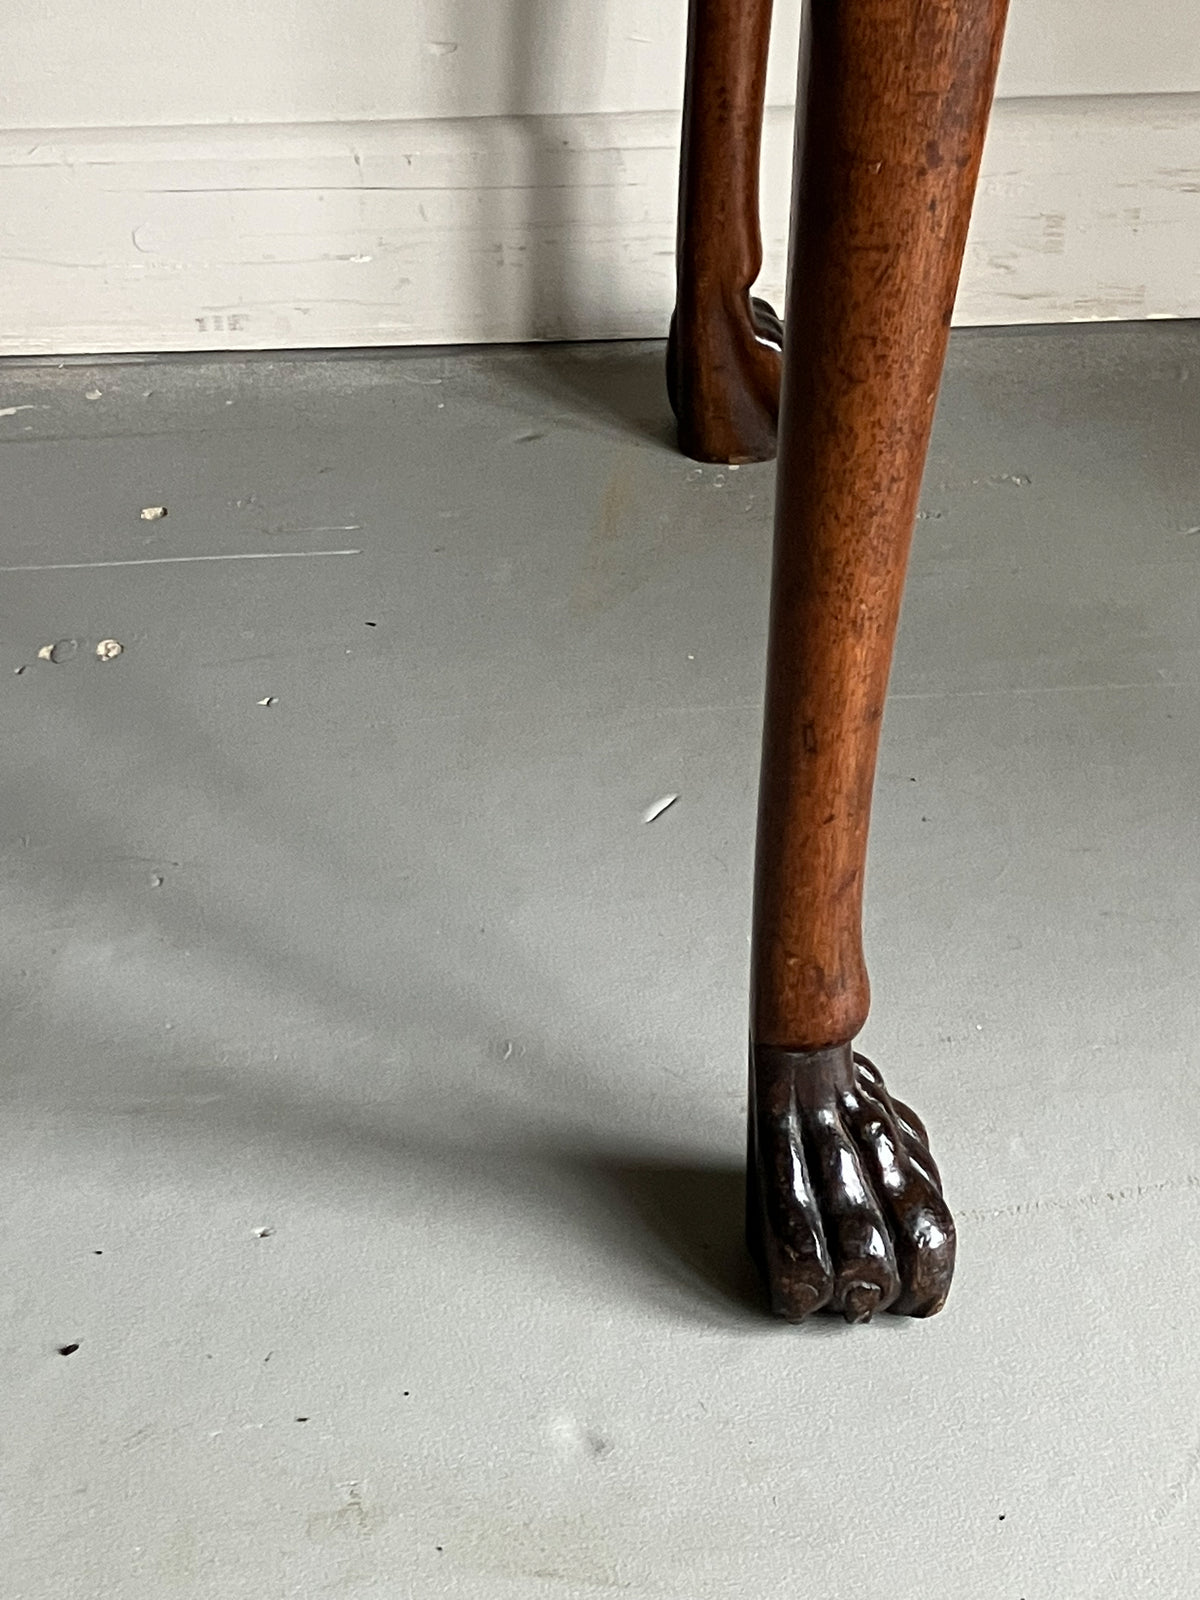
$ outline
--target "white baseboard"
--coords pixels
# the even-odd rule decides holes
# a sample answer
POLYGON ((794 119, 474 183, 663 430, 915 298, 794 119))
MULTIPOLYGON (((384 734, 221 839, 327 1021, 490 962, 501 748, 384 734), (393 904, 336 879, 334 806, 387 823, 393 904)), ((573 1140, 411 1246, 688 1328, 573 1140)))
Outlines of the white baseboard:
MULTIPOLYGON (((672 301, 678 119, 665 113, 555 118, 19 132, 0 133, 0 355, 357 346, 639 336, 663 334, 672 301)), ((1001 101, 995 110, 955 320, 973 325, 1200 315, 1200 94, 1001 101)), ((791 117, 771 111, 764 140, 764 292, 779 302, 784 268, 791 117)))

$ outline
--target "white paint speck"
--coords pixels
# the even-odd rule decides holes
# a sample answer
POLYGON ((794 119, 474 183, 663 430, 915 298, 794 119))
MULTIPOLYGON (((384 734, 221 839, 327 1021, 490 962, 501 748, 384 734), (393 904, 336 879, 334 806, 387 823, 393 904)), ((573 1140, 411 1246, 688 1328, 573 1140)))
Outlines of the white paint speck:
POLYGON ((278 697, 274 696, 267 696, 255 703, 260 707, 272 707, 278 703, 278 697))
POLYGON ((273 1227, 269 1226, 259 1226, 252 1229, 254 1237, 261 1239, 271 1237, 275 1231, 273 1227))
POLYGON ((120 642, 114 639, 104 639, 96 647, 95 654, 101 661, 108 661, 118 658, 123 652, 123 647, 120 642))
POLYGON ((166 506, 148 506, 143 508, 140 513, 141 520, 152 521, 159 520, 166 517, 168 513, 166 506))
POLYGON ((64 639, 42 646, 37 653, 37 659, 59 664, 69 660, 77 653, 78 643, 75 639, 64 639))
POLYGON ((88 401, 95 401, 103 397, 103 391, 97 388, 91 388, 85 392, 84 398, 88 401))
POLYGON ((643 821, 647 824, 651 823, 660 817, 679 800, 679 796, 676 792, 663 797, 650 806, 644 814, 643 821))
POLYGON ((19 413, 31 410, 40 409, 46 409, 33 404, 23 404, 0 408, 0 418, 13 416, 19 413))

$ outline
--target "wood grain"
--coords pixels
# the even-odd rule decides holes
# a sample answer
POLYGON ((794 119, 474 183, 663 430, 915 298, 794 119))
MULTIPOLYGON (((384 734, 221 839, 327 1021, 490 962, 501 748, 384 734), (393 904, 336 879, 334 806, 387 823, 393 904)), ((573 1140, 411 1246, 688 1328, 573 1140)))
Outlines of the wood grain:
POLYGON ((1005 0, 812 0, 801 51, 799 98, 805 110, 797 141, 768 667, 755 891, 752 1033, 756 1043, 799 1051, 843 1044, 861 1030, 870 1002, 861 938, 863 882, 876 754, 907 557, 997 65, 1005 0))

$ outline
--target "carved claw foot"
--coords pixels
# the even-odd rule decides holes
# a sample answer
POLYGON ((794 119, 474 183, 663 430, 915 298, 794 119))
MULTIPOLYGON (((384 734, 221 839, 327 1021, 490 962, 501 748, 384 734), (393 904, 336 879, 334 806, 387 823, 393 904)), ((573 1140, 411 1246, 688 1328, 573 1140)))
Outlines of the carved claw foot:
POLYGON ((771 459, 775 455, 784 329, 769 303, 742 294, 732 303, 713 306, 680 336, 678 310, 672 315, 667 350, 667 380, 669 400, 678 423, 680 449, 695 460, 738 464, 771 459))
POLYGON ((747 1241, 766 1282, 774 1312, 794 1322, 827 1307, 853 1323, 868 1321, 877 1310, 925 1318, 941 1309, 950 1286, 955 1254, 955 1233, 923 1124, 909 1108, 891 1098, 876 1067, 846 1046, 802 1053, 752 1046, 747 1218, 747 1241))

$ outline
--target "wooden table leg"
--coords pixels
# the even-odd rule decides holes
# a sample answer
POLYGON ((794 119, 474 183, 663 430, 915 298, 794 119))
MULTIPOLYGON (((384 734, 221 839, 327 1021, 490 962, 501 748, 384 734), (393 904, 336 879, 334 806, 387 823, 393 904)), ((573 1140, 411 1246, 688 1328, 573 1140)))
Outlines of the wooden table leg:
POLYGON ((780 382, 781 327, 770 305, 749 296, 762 258, 758 208, 759 161, 772 0, 690 0, 680 187, 677 262, 677 300, 668 343, 668 386, 683 453, 703 461, 744 462, 769 459, 774 453, 780 382))
POLYGON ((810 0, 803 43, 781 419, 772 604, 755 891, 747 1232, 777 1312, 795 1321, 826 1305, 859 1322, 881 1309, 923 1316, 941 1309, 953 1270, 955 1234, 920 1120, 889 1096, 877 1071, 851 1050, 870 1004, 860 933, 863 878, 876 753, 908 551, 1000 46, 1006 0, 810 0))

